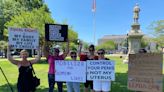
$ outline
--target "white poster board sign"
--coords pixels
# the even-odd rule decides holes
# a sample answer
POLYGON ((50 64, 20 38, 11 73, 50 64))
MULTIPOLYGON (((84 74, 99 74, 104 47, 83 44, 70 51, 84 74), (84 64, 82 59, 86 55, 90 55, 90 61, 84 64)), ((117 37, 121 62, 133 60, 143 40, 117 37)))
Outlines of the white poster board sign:
POLYGON ((85 83, 86 81, 86 62, 76 61, 68 61, 60 60, 56 60, 55 63, 55 81, 59 81, 72 82, 81 82, 85 83))
POLYGON ((114 81, 115 79, 115 65, 114 61, 108 60, 87 60, 87 80, 97 80, 110 81, 114 81))
POLYGON ((8 28, 9 32, 9 43, 11 46, 11 48, 16 49, 37 49, 39 45, 39 34, 37 30, 26 28, 8 28))

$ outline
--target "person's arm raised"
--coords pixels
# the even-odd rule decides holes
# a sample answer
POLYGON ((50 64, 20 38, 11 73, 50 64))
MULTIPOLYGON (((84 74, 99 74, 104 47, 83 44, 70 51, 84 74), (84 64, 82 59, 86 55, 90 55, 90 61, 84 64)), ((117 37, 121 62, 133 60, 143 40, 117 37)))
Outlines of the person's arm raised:
POLYGON ((82 46, 82 42, 80 41, 78 45, 78 56, 80 57, 82 46))
POLYGON ((67 44, 65 52, 63 54, 63 58, 64 58, 68 55, 69 51, 69 40, 67 38, 67 44))
POLYGON ((13 58, 11 55, 10 49, 11 51, 11 47, 12 46, 8 45, 7 52, 7 57, 10 62, 16 65, 18 65, 19 61, 14 59, 13 58))
POLYGON ((43 52, 45 57, 48 58, 49 54, 49 47, 47 41, 45 41, 43 48, 43 52))
POLYGON ((34 60, 30 60, 31 62, 31 64, 38 63, 36 62, 40 61, 41 56, 40 55, 40 48, 38 47, 37 51, 37 55, 35 59, 34 60))

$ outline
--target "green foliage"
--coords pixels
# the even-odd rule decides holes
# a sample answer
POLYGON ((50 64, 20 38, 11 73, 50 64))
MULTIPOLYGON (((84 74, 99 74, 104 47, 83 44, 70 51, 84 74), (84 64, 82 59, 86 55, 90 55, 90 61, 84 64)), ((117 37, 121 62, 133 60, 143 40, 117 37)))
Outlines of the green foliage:
POLYGON ((121 46, 126 47, 128 47, 128 39, 125 39, 121 44, 121 46))
POLYGON ((7 49, 7 45, 8 45, 6 41, 0 41, 0 50, 6 50, 7 49))
POLYGON ((70 42, 70 50, 77 51, 77 45, 76 44, 72 42, 71 44, 70 42))
POLYGON ((89 44, 88 43, 83 41, 83 46, 84 50, 88 50, 89 44))
MULTIPOLYGON (((54 21, 51 16, 50 13, 45 12, 44 7, 39 8, 41 9, 34 9, 30 12, 26 11, 23 11, 19 14, 21 15, 16 15, 12 17, 13 18, 4 25, 7 27, 11 27, 26 28, 30 28, 37 29, 39 31, 40 35, 40 44, 43 44, 45 33, 45 23, 54 23, 54 21)), ((6 33, 4 34, 8 34, 7 32, 7 28, 5 31, 6 33)))
POLYGON ((72 27, 69 27, 68 31, 68 35, 69 41, 73 42, 78 39, 78 33, 74 31, 72 27))
POLYGON ((110 40, 108 41, 107 41, 103 43, 100 45, 96 46, 96 49, 101 49, 102 48, 106 50, 114 50, 116 47, 115 43, 113 43, 115 42, 110 40))
POLYGON ((12 17, 20 14, 21 13, 23 12, 21 11, 32 11, 34 9, 39 9, 40 7, 44 7, 45 12, 49 12, 49 10, 46 4, 44 4, 43 0, 0 0, 0 39, 2 38, 3 34, 5 35, 7 34, 4 34, 4 30, 5 28, 4 24, 9 21, 10 21, 12 17))
POLYGON ((143 37, 141 40, 141 48, 146 48, 144 47, 148 46, 148 44, 153 40, 151 38, 147 37, 143 37))
POLYGON ((43 0, 14 0, 19 3, 23 6, 24 6, 27 11, 31 11, 35 8, 38 9, 44 5, 44 4, 43 0))
POLYGON ((0 31, 1 35, 0 33, 1 38, 1 40, 4 33, 3 34, 4 30, 4 27, 5 29, 4 25, 7 21, 11 20, 11 17, 15 15, 17 15, 21 12, 19 11, 23 11, 24 10, 20 3, 16 2, 13 0, 0 0, 0 31))
POLYGON ((157 20, 159 21, 154 21, 154 22, 150 24, 149 29, 154 31, 152 32, 154 33, 152 33, 154 37, 154 41, 156 41, 157 42, 159 46, 164 47, 164 40, 163 42, 164 36, 164 20, 157 20))

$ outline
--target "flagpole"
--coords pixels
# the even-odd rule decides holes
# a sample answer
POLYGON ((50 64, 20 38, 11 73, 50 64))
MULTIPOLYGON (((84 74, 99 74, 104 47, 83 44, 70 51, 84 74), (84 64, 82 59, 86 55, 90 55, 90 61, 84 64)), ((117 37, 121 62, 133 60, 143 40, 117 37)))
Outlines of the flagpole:
POLYGON ((96 36, 96 18, 95 20, 96 16, 94 15, 96 15, 94 11, 93 13, 93 29, 94 35, 93 33, 94 38, 93 36, 94 40, 93 44, 94 43, 95 46, 96 36))
POLYGON ((96 44, 95 40, 96 42, 96 0, 93 0, 92 13, 93 11, 93 44, 96 45, 95 42, 96 44))

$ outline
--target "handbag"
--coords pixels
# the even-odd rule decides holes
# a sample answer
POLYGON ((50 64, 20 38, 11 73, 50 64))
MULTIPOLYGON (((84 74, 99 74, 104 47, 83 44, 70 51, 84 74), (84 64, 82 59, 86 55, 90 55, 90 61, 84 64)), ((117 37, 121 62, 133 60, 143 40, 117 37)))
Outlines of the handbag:
POLYGON ((35 76, 33 76, 32 81, 33 84, 35 88, 39 86, 40 84, 40 79, 35 76))
POLYGON ((33 75, 32 80, 32 85, 34 86, 32 86, 34 90, 40 85, 40 79, 38 78, 37 77, 35 73, 34 69, 30 61, 29 60, 30 64, 30 67, 31 65, 33 75))

